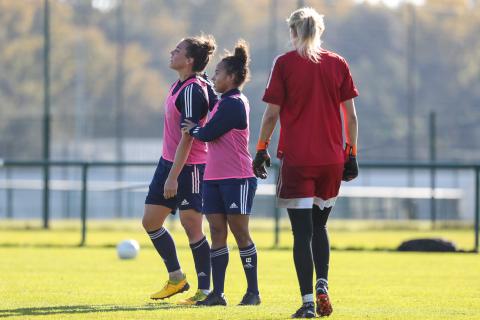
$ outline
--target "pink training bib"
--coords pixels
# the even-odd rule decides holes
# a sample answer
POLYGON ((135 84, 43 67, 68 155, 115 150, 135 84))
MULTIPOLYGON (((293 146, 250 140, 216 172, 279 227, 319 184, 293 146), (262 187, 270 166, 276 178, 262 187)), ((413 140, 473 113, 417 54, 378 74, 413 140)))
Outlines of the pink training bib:
MULTIPOLYGON (((196 83, 201 86, 205 94, 206 99, 208 100, 207 84, 203 81, 197 78, 193 78, 186 81, 174 95, 172 90, 177 86, 179 79, 171 88, 165 102, 164 134, 163 135, 163 148, 162 157, 166 160, 173 162, 175 157, 176 150, 180 142, 182 136, 181 127, 182 114, 178 110, 175 104, 175 102, 179 94, 189 85, 193 83, 196 83)), ((186 164, 202 164, 206 163, 207 149, 207 143, 194 139, 186 164)), ((191 108, 195 108, 199 106, 186 104, 185 109, 186 115, 191 114, 191 108)), ((199 125, 203 126, 207 117, 200 120, 199 125)), ((184 95, 188 94, 187 91, 184 95)))
MULTIPOLYGON (((204 176, 204 180, 237 179, 254 177, 252 166, 252 159, 248 151, 249 133, 249 113, 250 109, 248 99, 242 94, 236 94, 227 98, 241 99, 246 109, 247 121, 247 128, 242 130, 236 129, 232 129, 217 139, 208 143, 208 150, 206 166, 204 176)), ((209 116, 209 120, 216 113, 222 100, 220 100, 214 107, 209 116)))

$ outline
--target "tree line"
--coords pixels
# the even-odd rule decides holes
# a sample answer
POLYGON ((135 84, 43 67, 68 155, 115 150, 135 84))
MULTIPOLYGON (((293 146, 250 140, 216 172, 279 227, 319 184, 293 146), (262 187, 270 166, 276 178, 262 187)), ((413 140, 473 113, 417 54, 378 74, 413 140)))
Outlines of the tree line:
MULTIPOLYGON (((225 47, 230 49, 239 37, 250 42, 252 53, 251 80, 244 89, 251 102, 251 139, 253 148, 264 107, 261 99, 274 57, 290 48, 285 18, 295 9, 296 1, 280 0, 258 0, 250 2, 239 0, 175 0, 113 1, 118 6, 106 9, 93 6, 94 0, 51 0, 51 69, 52 143, 70 143, 75 140, 115 137, 119 131, 124 138, 161 138, 162 128, 163 99, 176 74, 168 68, 169 52, 183 36, 210 33, 216 37, 219 49, 207 70, 211 74, 225 47)), ((323 46, 344 56, 349 63, 360 94, 356 102, 360 121, 359 153, 363 159, 406 160, 408 134, 414 133, 415 160, 428 160, 428 114, 433 111, 437 114, 438 159, 474 161, 480 159, 480 58, 480 6, 475 1, 431 0, 420 6, 413 7, 405 4, 392 8, 347 0, 329 1, 304 1, 325 15, 326 28, 323 46), (408 108, 413 106, 413 127, 408 126, 408 108), (408 89, 409 78, 413 91, 408 89)), ((43 1, 26 0, 16 1, 0 0, 0 130, 0 158, 40 159, 43 100, 43 1)))

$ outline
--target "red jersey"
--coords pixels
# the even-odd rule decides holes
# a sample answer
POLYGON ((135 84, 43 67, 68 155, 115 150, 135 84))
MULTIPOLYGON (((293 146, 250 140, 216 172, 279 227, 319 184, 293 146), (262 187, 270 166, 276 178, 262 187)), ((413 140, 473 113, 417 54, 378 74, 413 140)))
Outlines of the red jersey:
POLYGON ((341 110, 340 106, 342 102, 358 96, 358 91, 355 86, 346 60, 337 54, 322 49, 320 62, 316 63, 302 57, 295 51, 291 51, 277 57, 274 63, 268 84, 263 97, 263 101, 281 106, 280 117, 281 128, 277 156, 283 159, 285 164, 297 166, 312 166, 344 163, 344 151, 342 128, 341 110))

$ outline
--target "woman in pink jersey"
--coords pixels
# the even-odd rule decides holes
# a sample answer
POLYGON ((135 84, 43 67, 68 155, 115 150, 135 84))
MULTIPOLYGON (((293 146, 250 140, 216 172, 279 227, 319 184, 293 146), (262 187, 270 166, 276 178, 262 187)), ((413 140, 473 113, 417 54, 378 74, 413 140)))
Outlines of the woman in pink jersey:
POLYGON ((247 99, 239 90, 247 79, 249 59, 247 43, 240 41, 236 44, 235 52, 224 57, 217 66, 213 80, 217 92, 222 93, 221 98, 209 115, 209 119, 204 127, 187 120, 184 125, 184 132, 188 133, 197 140, 208 142, 208 150, 203 189, 203 211, 206 215, 210 227, 212 244, 210 256, 212 266, 213 290, 205 300, 197 302, 197 305, 209 306, 226 305, 224 294, 224 286, 225 274, 229 258, 229 251, 227 245, 227 235, 229 226, 237 242, 248 285, 247 291, 239 305, 260 305, 260 299, 257 280, 257 255, 256 248, 249 234, 249 217, 257 184, 251 165, 251 157, 248 150, 249 132, 249 104, 247 99))
POLYGON ((338 194, 342 178, 347 181, 356 177, 358 173, 356 158, 357 128, 357 120, 353 98, 359 95, 352 79, 347 62, 339 55, 321 48, 321 36, 324 30, 323 17, 311 8, 302 8, 292 13, 288 20, 290 31, 291 41, 295 49, 279 56, 275 60, 263 99, 268 105, 263 117, 256 157, 253 163, 255 173, 258 177, 266 178, 265 165, 269 166, 270 158, 267 151, 267 145, 279 118, 281 126, 277 155, 281 162, 277 189, 278 207, 287 208, 291 223, 294 239, 294 262, 302 298, 302 305, 291 317, 296 318, 315 318, 315 299, 317 304, 316 311, 319 316, 328 316, 333 312, 328 294, 329 244, 326 223, 338 194), (342 136, 341 105, 344 105, 347 124, 347 144, 345 148, 342 136), (314 267, 316 274, 315 296, 314 297, 312 281, 314 267))
POLYGON ((143 225, 164 262, 169 274, 169 279, 161 290, 151 295, 151 299, 164 299, 189 289, 189 285, 179 263, 174 242, 168 231, 163 225, 168 214, 175 214, 177 207, 180 211, 180 220, 187 234, 194 259, 198 282, 198 290, 192 297, 179 301, 180 304, 193 304, 205 298, 209 292, 211 271, 209 255, 210 248, 202 227, 202 201, 201 196, 203 176, 207 153, 206 143, 181 133, 181 124, 186 118, 203 125, 209 109, 218 99, 206 77, 200 76, 207 64, 215 48, 215 42, 213 36, 188 37, 180 41, 175 49, 171 51, 170 68, 178 73, 179 78, 171 87, 166 98, 163 141, 163 152, 151 183, 145 202, 143 225))

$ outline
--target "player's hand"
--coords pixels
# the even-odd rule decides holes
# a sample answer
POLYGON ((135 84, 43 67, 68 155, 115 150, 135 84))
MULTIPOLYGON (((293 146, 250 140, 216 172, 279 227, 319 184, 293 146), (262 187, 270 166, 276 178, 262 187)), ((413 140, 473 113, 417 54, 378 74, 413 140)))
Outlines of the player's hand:
POLYGON ((270 156, 267 150, 265 149, 263 150, 258 150, 252 164, 255 176, 261 179, 266 179, 268 175, 266 168, 266 167, 270 167, 271 163, 270 156))
POLYGON ((164 197, 165 199, 169 199, 175 197, 177 193, 178 185, 178 183, 176 179, 171 179, 173 178, 168 177, 165 182, 164 187, 164 197))
POLYGON ((359 170, 357 161, 356 157, 356 153, 355 149, 351 146, 347 144, 345 149, 346 159, 344 166, 343 174, 342 179, 344 181, 350 181, 356 178, 358 175, 359 170))
POLYGON ((181 129, 184 134, 190 134, 190 131, 198 125, 190 120, 186 119, 185 119, 183 123, 181 124, 182 128, 183 129, 181 129))

